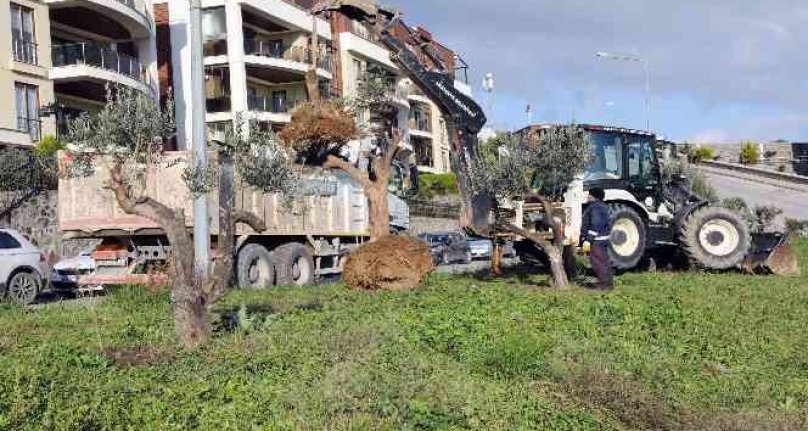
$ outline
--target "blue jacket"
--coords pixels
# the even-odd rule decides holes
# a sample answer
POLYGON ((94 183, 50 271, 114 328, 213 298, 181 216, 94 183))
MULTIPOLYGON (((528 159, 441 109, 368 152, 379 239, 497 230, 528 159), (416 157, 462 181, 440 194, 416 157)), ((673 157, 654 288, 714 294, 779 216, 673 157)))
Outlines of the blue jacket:
POLYGON ((586 241, 592 242, 599 241, 604 241, 608 240, 611 232, 611 215, 608 207, 603 201, 594 201, 587 209, 584 213, 581 231, 582 238, 586 241))

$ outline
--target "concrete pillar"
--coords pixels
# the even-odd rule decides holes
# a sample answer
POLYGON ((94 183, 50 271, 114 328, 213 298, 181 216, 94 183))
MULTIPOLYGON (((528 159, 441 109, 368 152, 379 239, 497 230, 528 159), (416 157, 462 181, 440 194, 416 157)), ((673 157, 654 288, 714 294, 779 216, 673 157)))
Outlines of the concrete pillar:
POLYGON ((175 118, 177 129, 177 142, 178 150, 186 150, 191 149, 191 120, 192 104, 190 70, 191 59, 189 26, 190 2, 181 0, 170 0, 168 4, 169 8, 169 22, 171 41, 173 95, 175 106, 175 118))
POLYGON ((242 30, 243 25, 241 4, 235 0, 225 0, 226 19, 227 31, 227 45, 230 80, 231 102, 231 110, 234 116, 238 113, 242 113, 244 119, 246 120, 249 109, 247 95, 247 81, 246 68, 244 59, 245 55, 244 48, 244 38, 242 30))

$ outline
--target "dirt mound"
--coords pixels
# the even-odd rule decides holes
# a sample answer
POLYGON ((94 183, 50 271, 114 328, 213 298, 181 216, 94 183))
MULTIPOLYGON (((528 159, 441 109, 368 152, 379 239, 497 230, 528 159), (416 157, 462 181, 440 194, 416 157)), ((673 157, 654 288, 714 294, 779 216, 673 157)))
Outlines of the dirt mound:
POLYGON ((404 236, 387 236, 375 242, 364 245, 353 252, 346 263, 342 278, 350 288, 358 290, 404 290, 418 288, 430 272, 435 268, 427 244, 415 238, 404 236))

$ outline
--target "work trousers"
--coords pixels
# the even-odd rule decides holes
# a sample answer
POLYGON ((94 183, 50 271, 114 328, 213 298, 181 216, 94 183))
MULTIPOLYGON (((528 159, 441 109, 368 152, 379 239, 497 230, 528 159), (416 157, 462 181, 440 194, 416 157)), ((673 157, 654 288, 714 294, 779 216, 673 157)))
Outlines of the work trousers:
POLYGON ((608 251, 609 241, 594 241, 591 246, 590 257, 590 261, 592 269, 597 279, 597 289, 610 290, 613 288, 613 270, 608 251))

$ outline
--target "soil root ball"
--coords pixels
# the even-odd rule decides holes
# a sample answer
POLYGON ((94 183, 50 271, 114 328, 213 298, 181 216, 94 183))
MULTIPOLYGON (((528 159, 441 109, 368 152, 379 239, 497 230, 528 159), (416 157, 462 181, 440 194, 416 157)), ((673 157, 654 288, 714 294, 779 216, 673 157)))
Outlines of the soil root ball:
POLYGON ((413 237, 401 236, 387 236, 375 242, 363 245, 353 252, 346 263, 343 274, 343 279, 350 288, 357 290, 408 290, 420 287, 434 268, 428 245, 424 242, 413 237))

